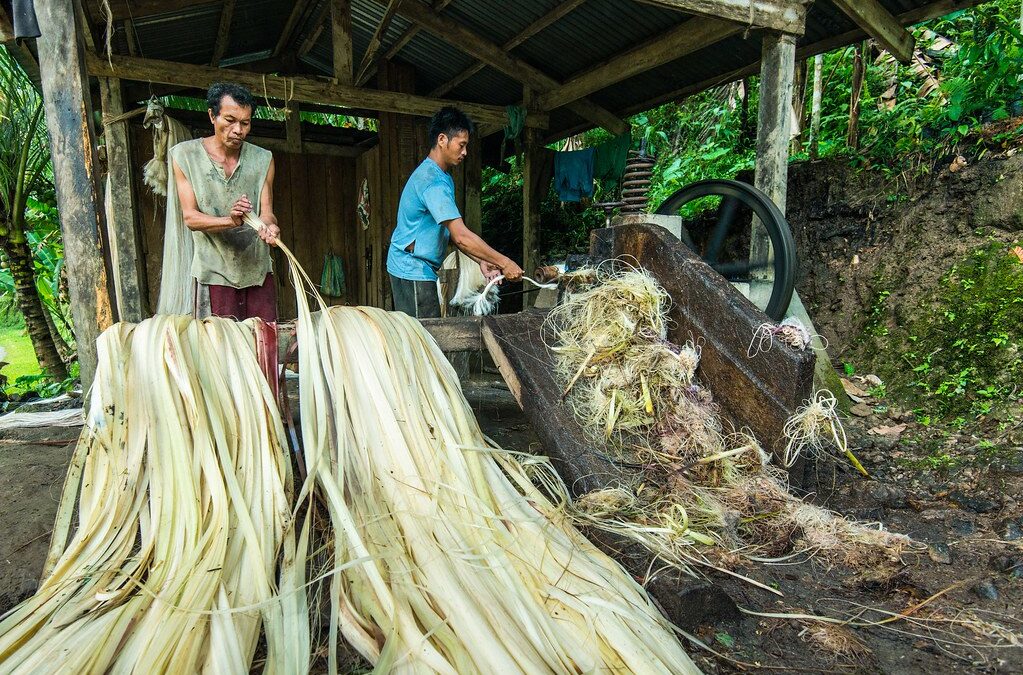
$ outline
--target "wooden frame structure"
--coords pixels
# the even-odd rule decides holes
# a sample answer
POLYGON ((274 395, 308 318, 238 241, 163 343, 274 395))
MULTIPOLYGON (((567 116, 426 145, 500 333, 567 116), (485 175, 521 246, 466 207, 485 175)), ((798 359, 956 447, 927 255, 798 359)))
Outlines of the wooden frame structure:
MULTIPOLYGON (((131 148, 130 134, 104 129, 107 169, 114 188, 113 221, 105 224, 99 189, 93 101, 98 101, 106 116, 137 106, 143 91, 159 94, 193 92, 215 81, 231 80, 247 85, 263 99, 284 101, 290 112, 283 144, 276 146, 293 153, 323 150, 302 138, 297 109, 329 106, 379 117, 381 151, 375 170, 388 177, 378 186, 384 193, 399 192, 409 170, 409 148, 416 149, 417 119, 431 115, 440 105, 459 105, 481 125, 481 137, 503 129, 509 102, 525 107, 523 259, 528 270, 537 260, 538 209, 543 187, 535 180, 539 150, 545 144, 598 125, 618 134, 627 128, 626 116, 671 100, 760 71, 761 91, 755 182, 783 207, 787 179, 788 107, 791 105, 794 61, 870 36, 903 62, 912 56, 912 37, 904 26, 977 3, 978 0, 564 0, 560 2, 473 2, 472 0, 298 0, 260 3, 260 13, 272 4, 278 14, 253 16, 255 3, 246 0, 109 0, 109 17, 97 0, 34 0, 43 34, 34 44, 14 40, 9 0, 0 0, 0 38, 44 92, 84 384, 88 385, 95 365, 94 340, 112 321, 145 316, 145 277, 136 224, 140 217, 128 186, 133 179, 136 148, 131 148), (177 58, 157 58, 160 49, 171 50, 162 34, 201 24, 210 28, 206 37, 177 58), (594 22, 620 21, 603 28, 607 43, 615 43, 607 27, 638 38, 600 54, 591 36, 594 22), (617 87, 647 82, 630 102, 614 96, 617 87), (421 68, 431 76, 394 79, 395 68, 421 68), (539 53, 563 55, 569 72, 558 72, 560 59, 544 59, 539 53), (166 21, 160 31, 142 31, 147 21, 166 21), (565 35, 579 35, 579 44, 557 46, 565 35), (107 28, 115 33, 109 54, 104 49, 107 28), (447 63, 456 57, 465 61, 452 72, 447 63), (672 73, 684 72, 675 87, 672 73), (892 8, 914 7, 894 15, 892 8), (513 32, 500 30, 506 19, 513 32), (694 80, 689 72, 707 72, 694 80)), ((479 170, 478 160, 463 183, 467 213, 479 214, 479 170)), ((387 303, 387 291, 381 291, 373 300, 387 303)), ((382 279, 378 259, 373 273, 382 279)))

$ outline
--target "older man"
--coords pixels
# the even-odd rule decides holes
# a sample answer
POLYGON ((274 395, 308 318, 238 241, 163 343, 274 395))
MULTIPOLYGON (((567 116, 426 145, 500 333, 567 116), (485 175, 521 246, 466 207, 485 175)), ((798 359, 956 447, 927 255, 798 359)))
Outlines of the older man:
POLYGON ((275 244, 279 233, 273 209, 274 162, 271 152, 246 142, 255 101, 248 90, 238 84, 216 83, 207 92, 208 114, 213 127, 212 135, 179 143, 170 150, 176 184, 184 222, 192 232, 194 244, 191 274, 198 283, 199 298, 208 293, 210 314, 241 320, 255 316, 269 322, 277 319, 276 297, 269 246, 275 244), (267 226, 258 233, 244 223, 245 213, 253 211, 267 226))

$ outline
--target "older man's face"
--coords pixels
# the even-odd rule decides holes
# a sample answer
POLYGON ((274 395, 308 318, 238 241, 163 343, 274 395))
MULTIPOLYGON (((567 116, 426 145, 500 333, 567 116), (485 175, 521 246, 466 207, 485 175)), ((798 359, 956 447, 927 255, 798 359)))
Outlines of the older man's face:
POLYGON ((221 100, 219 115, 214 116, 211 108, 209 113, 216 137, 226 146, 233 149, 239 148, 249 132, 251 127, 252 107, 239 105, 232 97, 225 95, 221 100))

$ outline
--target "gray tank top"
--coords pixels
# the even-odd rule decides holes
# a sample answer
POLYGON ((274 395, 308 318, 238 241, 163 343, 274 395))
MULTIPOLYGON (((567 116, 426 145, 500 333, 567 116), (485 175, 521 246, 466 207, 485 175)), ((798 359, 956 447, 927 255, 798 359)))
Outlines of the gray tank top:
MULTIPOLYGON (((221 217, 229 215, 231 205, 244 194, 253 205, 255 214, 259 216, 260 198, 272 157, 272 152, 246 142, 242 144, 238 165, 230 178, 226 177, 222 167, 213 162, 199 138, 176 144, 170 151, 171 157, 187 178, 194 192, 199 210, 208 215, 221 217)), ((194 250, 190 273, 201 284, 243 288, 261 285, 272 270, 272 263, 268 246, 250 226, 244 225, 239 227, 211 233, 193 231, 194 250)))

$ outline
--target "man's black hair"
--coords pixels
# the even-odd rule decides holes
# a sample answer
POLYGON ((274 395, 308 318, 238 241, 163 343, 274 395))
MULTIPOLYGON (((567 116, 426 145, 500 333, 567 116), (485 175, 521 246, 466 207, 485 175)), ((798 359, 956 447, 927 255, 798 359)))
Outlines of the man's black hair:
POLYGON ((222 100, 224 96, 229 96, 240 106, 249 108, 254 111, 255 103, 253 95, 248 89, 241 85, 228 82, 218 82, 210 86, 207 92, 207 106, 212 112, 214 117, 218 116, 220 112, 222 100))
POLYGON ((432 143, 431 147, 436 145, 439 134, 445 134, 449 139, 463 131, 467 132, 471 136, 474 131, 474 124, 467 115, 458 108, 451 106, 445 106, 435 113, 430 122, 429 132, 432 143))

